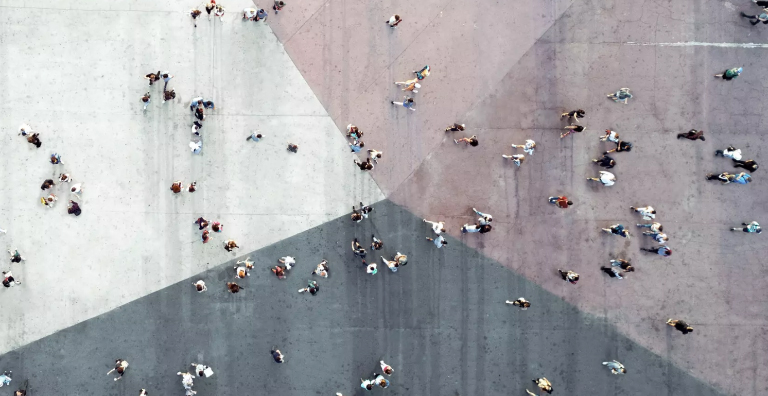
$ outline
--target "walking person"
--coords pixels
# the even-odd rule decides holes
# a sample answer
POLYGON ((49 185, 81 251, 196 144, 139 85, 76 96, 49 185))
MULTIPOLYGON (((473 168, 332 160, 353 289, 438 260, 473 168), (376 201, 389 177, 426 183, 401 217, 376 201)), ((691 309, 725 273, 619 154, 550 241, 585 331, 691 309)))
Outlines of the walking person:
POLYGON ((176 95, 175 90, 171 89, 172 90, 164 90, 163 93, 163 103, 170 101, 176 98, 176 95))
POLYGON ((187 390, 191 390, 191 389, 194 384, 194 379, 193 375, 188 372, 177 372, 177 375, 182 377, 182 383, 183 387, 187 390))
POLYGON ((239 265, 240 262, 237 263, 239 264, 233 267, 235 271, 235 277, 239 279, 243 279, 246 277, 250 276, 250 271, 248 271, 254 267, 251 265, 246 264, 245 266, 239 265))
POLYGON ((41 186, 41 190, 44 190, 49 189, 55 185, 54 181, 51 179, 46 179, 42 185, 41 186))
POLYGON ((573 271, 564 271, 560 269, 558 269, 558 271, 563 280, 568 282, 572 284, 576 284, 578 282, 579 278, 579 274, 573 271))
POLYGON ((41 201, 43 205, 47 207, 52 209, 58 199, 56 195, 51 193, 45 198, 41 198, 41 201))
POLYGON ((661 246, 657 248, 641 248, 640 250, 646 251, 651 253, 655 253, 664 257, 670 256, 672 254, 672 250, 669 247, 665 246, 661 246))
POLYGON ((115 367, 111 370, 108 373, 108 375, 112 373, 112 372, 116 372, 118 375, 118 377, 114 378, 114 381, 121 379, 129 365, 127 361, 123 359, 117 359, 115 362, 115 367))
POLYGON ((609 275, 610 277, 618 279, 624 279, 621 275, 621 270, 617 268, 612 266, 610 267, 601 266, 601 271, 602 271, 609 275))
POLYGON ((227 282, 226 285, 229 292, 233 294, 238 294, 241 289, 245 289, 243 287, 234 282, 227 282))
MULTIPOLYGON (((550 394, 553 392, 553 388, 551 382, 547 379, 543 377, 534 379, 533 378, 533 382, 538 386, 541 391, 544 391, 550 394)), ((531 394, 533 393, 529 392, 527 393, 531 394)))
POLYGON ((637 224, 637 227, 644 228, 648 228, 653 232, 662 232, 663 230, 663 225, 657 222, 652 222, 654 223, 642 224, 637 224))
POLYGON ((384 245, 383 242, 372 234, 372 238, 371 249, 374 250, 380 250, 382 249, 384 245))
POLYGON ((3 271, 2 274, 3 276, 2 285, 7 288, 17 285, 21 284, 21 281, 17 281, 13 276, 11 271, 10 269, 7 271, 3 271))
POLYGON ((430 221, 426 219, 423 219, 423 222, 430 224, 431 227, 434 233, 438 235, 442 233, 442 232, 446 232, 445 225, 445 223, 441 221, 440 222, 436 222, 430 221))
POLYGON ((217 4, 213 15, 220 18, 220 22, 223 22, 223 16, 225 12, 225 11, 224 7, 219 4, 218 6, 217 4))
POLYGON ((631 236, 629 231, 625 229, 625 227, 621 224, 617 224, 613 225, 608 228, 602 228, 602 231, 608 233, 615 235, 617 235, 629 239, 631 236))
POLYGON ((196 181, 194 181, 188 186, 187 191, 190 193, 194 193, 196 190, 196 181))
POLYGON ((420 70, 418 71, 413 71, 413 73, 415 73, 418 80, 422 80, 426 78, 430 73, 431 71, 430 67, 427 65, 420 70))
POLYGON ((388 21, 386 21, 390 28, 396 28, 398 24, 402 22, 400 15, 396 14, 394 14, 394 15, 390 17, 388 21))
POLYGON ((736 227, 729 229, 732 231, 742 231, 748 233, 761 233, 761 228, 757 221, 753 221, 749 223, 741 223, 743 224, 741 225, 746 227, 736 227))
POLYGON ((401 106, 412 111, 416 111, 415 107, 414 109, 415 104, 413 98, 410 98, 406 96, 404 96, 404 98, 403 102, 399 102, 391 101, 391 104, 399 106, 401 106))
POLYGON ((11 249, 7 251, 10 255, 10 261, 13 263, 19 263, 22 261, 26 261, 24 257, 22 257, 17 249, 11 249))
POLYGON ((234 240, 231 239, 224 242, 224 247, 227 252, 230 252, 235 249, 239 247, 234 240))
POLYGON ((610 369, 612 374, 617 375, 622 374, 626 374, 626 370, 623 364, 615 360, 613 360, 609 362, 602 362, 602 365, 606 366, 610 369))
POLYGON ((246 141, 250 140, 255 142, 259 142, 263 137, 263 135, 259 133, 256 133, 259 131, 253 131, 251 135, 246 138, 246 141))
POLYGON ((351 143, 349 143, 349 146, 351 150, 351 152, 357 153, 361 151, 361 150, 365 145, 363 141, 359 140, 355 140, 351 143))
POLYGON ((650 206, 643 207, 637 208, 633 206, 630 206, 630 209, 639 214, 642 216, 643 220, 652 220, 655 218, 656 212, 654 208, 650 206))
POLYGON ((674 320, 670 318, 670 319, 667 320, 666 324, 667 324, 673 327, 684 334, 687 334, 694 331, 693 327, 691 326, 686 322, 678 319, 674 320))
POLYGON ((723 184, 735 183, 738 184, 746 184, 751 182, 751 176, 745 172, 741 172, 737 175, 731 174, 727 172, 724 172, 718 175, 712 174, 707 174, 706 177, 707 180, 719 180, 723 184))
POLYGON ((353 161, 359 168, 362 171, 369 171, 373 170, 375 166, 371 160, 371 158, 367 158, 365 162, 360 162, 356 157, 353 161))
POLYGON ((704 136, 704 131, 702 130, 690 129, 687 133, 683 134, 679 134, 677 135, 677 139, 684 138, 691 140, 700 140, 704 141, 706 140, 704 136))
POLYGON ((322 277, 327 278, 329 274, 329 269, 328 264, 327 266, 328 261, 324 259, 317 265, 315 270, 312 273, 312 275, 317 275, 322 277))
POLYGON ((732 159, 733 163, 734 163, 734 167, 741 168, 745 169, 751 172, 753 172, 757 170, 759 166, 754 160, 740 161, 742 160, 732 159))
POLYGON ((373 275, 377 274, 378 270, 377 269, 377 265, 374 263, 368 263, 363 258, 362 263, 364 267, 365 265, 366 269, 366 273, 369 274, 373 275))
POLYGON ((482 225, 478 224, 466 224, 461 227, 460 231, 463 233, 486 233, 491 231, 493 227, 489 224, 482 225))
POLYGON ((70 199, 69 204, 69 205, 67 209, 67 213, 72 215, 79 216, 82 212, 82 211, 78 203, 70 199))
POLYGON ((397 272, 398 269, 400 265, 397 261, 393 260, 387 260, 384 256, 380 256, 382 260, 383 263, 393 272, 397 272))
POLYGON ((763 9, 763 10, 760 14, 750 15, 747 14, 743 12, 740 13, 742 17, 750 19, 750 23, 754 26, 761 22, 764 24, 768 24, 768 9, 763 9))
POLYGON ((480 216, 478 219, 478 224, 481 225, 485 225, 490 223, 494 220, 493 219, 492 215, 478 211, 476 208, 472 208, 476 215, 480 216))
POLYGON ((143 103, 143 111, 146 111, 148 104, 149 106, 151 96, 149 91, 141 98, 141 100, 143 103))
POLYGON ((368 149, 369 156, 369 160, 373 161, 374 163, 378 164, 378 160, 382 158, 383 152, 372 149, 368 149))
POLYGON ((661 244, 663 244, 667 242, 669 238, 668 237, 665 233, 655 232, 649 231, 645 231, 644 230, 643 235, 650 236, 657 242, 661 244))
POLYGON ((190 16, 192 17, 194 26, 195 28, 197 27, 196 22, 197 19, 201 14, 203 12, 196 8, 191 10, 190 11, 190 16))
POLYGON ((588 181, 597 181, 601 182, 604 186, 613 186, 615 183, 616 179, 615 175, 609 172, 603 171, 599 171, 599 178, 587 178, 588 181))
POLYGON ((536 145, 535 141, 534 141, 530 139, 525 140, 525 144, 521 145, 512 144, 511 147, 516 148, 522 148, 525 153, 532 156, 534 152, 536 145))
POLYGON ((50 163, 56 165, 63 165, 63 162, 61 162, 61 156, 57 153, 53 153, 50 158, 50 163))
POLYGON ((629 99, 633 98, 633 96, 630 92, 630 88, 622 88, 614 93, 608 94, 607 93, 607 97, 613 100, 618 103, 628 104, 629 99))
POLYGON ((448 244, 448 243, 443 236, 444 235, 438 235, 434 238, 426 237, 427 240, 434 243, 437 248, 440 248, 448 244))
POLYGON ((554 196, 548 198, 548 202, 555 205, 559 207, 559 208, 566 209, 570 206, 574 204, 572 201, 568 200, 568 198, 564 196, 554 196))
POLYGON ((726 149, 722 150, 716 150, 715 153, 716 156, 720 156, 734 160, 741 160, 742 158, 742 151, 739 149, 735 148, 732 146, 728 146, 726 149))
POLYGON ((467 138, 454 139, 455 144, 464 143, 471 146, 475 147, 478 146, 479 142, 476 135, 472 135, 471 137, 467 138))
POLYGON ((369 214, 374 210, 371 206, 367 206, 360 202, 360 209, 356 209, 354 205, 352 208, 353 213, 351 217, 353 221, 358 222, 362 221, 362 219, 367 218, 369 214))
POLYGON ((181 192, 183 186, 182 181, 175 181, 170 188, 171 191, 175 194, 177 194, 181 192))
POLYGON ((623 272, 634 272, 635 270, 628 260, 620 259, 611 259, 610 262, 612 267, 616 267, 620 268, 623 272))
POLYGON ((445 131, 446 132, 464 131, 465 129, 465 124, 460 124, 454 123, 454 124, 446 128, 445 131))
POLYGON ((375 384, 375 382, 369 379, 365 379, 361 378, 361 388, 362 388, 369 391, 372 390, 375 384))
POLYGON ((149 86, 152 86, 154 83, 155 82, 159 81, 161 77, 160 78, 161 72, 159 71, 156 73, 150 73, 146 75, 145 76, 144 78, 148 80, 149 80, 149 86))
POLYGON ((70 193, 71 193, 79 197, 81 195, 82 191, 82 187, 83 183, 81 182, 79 183, 73 184, 70 188, 70 193))
POLYGON ((502 157, 505 159, 511 159, 516 166, 519 167, 521 166, 525 159, 525 157, 523 154, 505 155, 503 153, 502 157))
POLYGON ((611 157, 606 155, 604 155, 598 159, 592 159, 592 162, 596 163, 601 167, 608 169, 609 169, 613 168, 616 164, 615 160, 611 157))
POLYGON ((284 356, 281 352, 280 350, 275 347, 274 346, 270 352, 273 359, 276 363, 283 363, 284 361, 284 356))
POLYGON ((202 280, 198 280, 197 282, 193 283, 193 285, 198 293, 201 293, 207 291, 207 288, 204 281, 202 280))
POLYGON ((298 145, 291 143, 289 143, 287 147, 288 152, 297 153, 299 147, 298 146, 298 145))
POLYGON ((561 119, 567 117, 569 122, 572 118, 574 122, 580 119, 585 117, 586 112, 582 109, 576 109, 578 110, 573 110, 569 112, 563 113, 561 115, 561 119))
POLYGON ((720 77, 725 80, 728 81, 738 77, 743 71, 743 67, 737 67, 739 68, 734 68, 728 69, 721 73, 714 75, 714 77, 720 77))
POLYGON ((278 262, 285 265, 286 270, 289 270, 295 265, 296 261, 295 257, 289 256, 285 256, 278 259, 278 262))
POLYGON ((531 305, 531 303, 524 298, 522 297, 521 297, 516 300, 512 301, 508 300, 506 300, 505 304, 510 304, 518 307, 522 310, 527 310, 531 305))
POLYGON ((616 143, 620 142, 619 141, 619 135, 617 132, 607 129, 605 131, 605 135, 599 137, 599 140, 604 142, 606 141, 610 141, 616 143))
POLYGON ((61 173, 58 180, 63 183, 68 183, 72 181, 72 180, 69 174, 67 173, 61 173))
POLYGON ((312 295, 316 295, 319 290, 319 287, 316 281, 312 280, 308 280, 308 287, 304 288, 298 290, 299 293, 308 292, 312 295))
POLYGON ((273 10, 275 11, 275 15, 276 14, 285 7, 286 4, 285 1, 281 0, 274 0, 273 10))
POLYGON ((381 362, 380 360, 380 366, 384 374, 390 376, 392 375, 394 371, 392 367, 391 366, 387 364, 382 360, 381 362))
POLYGON ((27 142, 37 147, 35 148, 40 148, 41 146, 41 142, 39 138, 39 133, 33 133, 27 137, 27 142))
POLYGON ((374 373, 375 380, 374 380, 377 385, 382 388, 386 388, 389 387, 390 383, 385 377, 380 374, 376 373, 374 373))
POLYGON ((163 72, 162 77, 164 81, 164 86, 163 91, 166 91, 168 83, 174 76, 172 75, 168 72, 163 72))
POLYGON ((620 141, 617 144, 616 148, 606 151, 602 154, 606 155, 609 154, 613 152, 628 152, 632 150, 633 146, 632 142, 620 141))
POLYGON ((209 366, 197 363, 191 363, 191 366, 195 367, 195 371, 199 378, 200 377, 205 377, 207 378, 213 376, 214 372, 213 371, 209 366))
POLYGON ((347 137, 350 138, 354 139, 356 141, 360 139, 361 139, 364 134, 357 126, 348 123, 347 128, 347 137))
POLYGON ((360 244, 357 238, 354 238, 351 244, 351 246, 352 250, 356 257, 365 258, 366 255, 366 251, 364 247, 360 244))
POLYGON ((577 133, 582 132, 586 129, 583 125, 570 125, 563 128, 567 130, 568 131, 561 133, 560 139, 561 137, 561 139, 573 133, 577 133))

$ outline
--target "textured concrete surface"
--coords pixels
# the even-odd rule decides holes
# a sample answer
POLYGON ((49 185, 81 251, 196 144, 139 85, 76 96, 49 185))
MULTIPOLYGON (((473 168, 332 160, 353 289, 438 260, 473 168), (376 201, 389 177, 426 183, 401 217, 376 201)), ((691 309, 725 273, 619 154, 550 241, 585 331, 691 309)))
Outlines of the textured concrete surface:
MULTIPOLYGON (((386 200, 376 205, 371 217, 356 225, 345 216, 249 254, 256 267, 249 278, 237 282, 246 288, 236 295, 224 291, 224 283, 235 278, 229 262, 0 357, 0 367, 12 369, 17 380, 30 376, 31 394, 56 394, 65 391, 104 395, 134 395, 143 387, 151 394, 182 394, 182 385, 175 373, 194 362, 210 365, 215 373, 212 378, 196 379, 194 388, 199 395, 230 394, 331 395, 338 391, 346 395, 369 394, 359 388, 359 379, 379 370, 378 361, 382 359, 394 367, 390 388, 372 394, 409 395, 476 395, 523 394, 533 377, 545 376, 554 384, 555 394, 594 395, 687 395, 714 396, 722 394, 618 333, 609 321, 582 312, 553 294, 449 237, 449 246, 439 250, 423 238, 432 231, 420 219, 386 200), (348 247, 354 236, 366 241, 373 232, 386 244, 380 253, 391 257, 397 250, 409 255, 409 264, 395 273, 382 268, 376 276, 367 275, 348 247), (321 288, 316 296, 297 294, 320 259, 329 260, 330 278, 316 278, 321 288), (280 255, 294 255, 298 261, 286 280, 278 280, 268 269, 280 255), (123 379, 115 384, 106 374, 117 357, 131 363, 123 379), (614 377, 600 362, 616 358, 627 366, 628 375, 614 377), (503 302, 523 295, 534 304, 525 312, 503 302), (285 364, 275 364, 268 352, 275 345, 285 354, 285 364), (198 294, 190 283, 202 277, 209 290, 198 294)), ((653 333, 676 343, 686 337, 662 326, 653 333)))
POLYGON ((233 257, 221 248, 224 239, 234 238, 242 249, 252 251, 344 214, 358 201, 374 202, 384 197, 371 178, 354 167, 343 137, 266 25, 242 22, 237 12, 227 13, 224 22, 200 20, 196 30, 187 12, 195 3, 126 2, 132 10, 108 11, 113 2, 56 2, 57 11, 34 8, 51 4, 31 1, 0 6, 0 69, 4 70, 0 93, 0 127, 4 132, 0 154, 0 227, 9 231, 0 237, 2 249, 17 247, 28 261, 10 266, 21 286, 2 291, 7 315, 16 318, 0 325, 3 341, 0 351, 7 351, 184 279, 233 257), (61 171, 69 172, 76 182, 84 182, 81 204, 83 214, 77 218, 66 215, 67 190, 57 185, 58 203, 52 211, 39 205, 40 186, 45 178, 56 178, 61 171), (217 109, 208 113, 203 130, 203 152, 195 157, 188 147, 192 117, 187 106, 191 98, 199 94, 215 101, 217 109), (175 76, 168 85, 177 92, 177 100, 162 104, 162 85, 149 87, 142 76, 157 69, 168 70, 175 76), (203 245, 193 221, 199 216, 224 223, 224 233, 213 235, 211 243, 203 245), (21 123, 28 123, 41 134, 42 148, 36 149, 16 134, 21 123), (168 189, 174 180, 198 181, 198 192, 173 195, 168 189), (142 114, 139 98, 149 89, 153 96, 147 112, 142 114), (246 142, 245 138, 256 128, 267 137, 260 143, 246 142), (46 160, 54 150, 62 155, 64 165, 54 166, 46 160), (287 142, 300 144, 298 155, 286 152, 287 142))

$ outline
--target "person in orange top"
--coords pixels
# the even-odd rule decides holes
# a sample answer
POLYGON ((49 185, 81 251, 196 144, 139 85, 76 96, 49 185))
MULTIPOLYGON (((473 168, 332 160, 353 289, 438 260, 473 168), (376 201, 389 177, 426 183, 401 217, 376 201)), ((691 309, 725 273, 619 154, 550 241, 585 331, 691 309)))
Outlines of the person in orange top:
POLYGON ((558 196, 556 197, 549 197, 549 203, 556 205, 561 208, 565 209, 569 207, 571 205, 573 205, 573 202, 567 199, 567 197, 563 196, 558 196))

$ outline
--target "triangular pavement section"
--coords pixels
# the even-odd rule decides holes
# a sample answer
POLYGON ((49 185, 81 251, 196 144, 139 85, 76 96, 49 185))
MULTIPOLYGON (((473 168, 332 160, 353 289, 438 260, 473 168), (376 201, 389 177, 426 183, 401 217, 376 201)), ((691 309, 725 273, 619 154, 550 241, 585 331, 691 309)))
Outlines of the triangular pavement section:
MULTIPOLYGON (((763 275, 765 242, 728 229, 765 211, 766 184, 751 183, 747 189, 730 188, 703 179, 708 172, 736 171, 729 162, 713 156, 714 151, 734 144, 755 160, 768 156, 768 148, 754 132, 766 109, 748 88, 768 79, 768 72, 759 66, 764 53, 742 48, 634 46, 622 43, 679 42, 728 42, 731 36, 746 37, 754 32, 749 25, 738 26, 736 34, 706 23, 694 31, 676 18, 698 21, 723 19, 721 4, 696 11, 684 2, 652 10, 635 3, 578 1, 543 36, 488 95, 461 118, 468 126, 467 135, 478 134, 479 147, 456 146, 449 136, 389 199, 430 220, 446 220, 449 233, 588 313, 598 315, 632 339, 729 394, 764 394, 768 389, 768 381, 764 375, 768 345, 763 341, 768 323, 762 313, 768 281, 763 275), (617 184, 609 189, 585 180, 601 170, 590 161, 611 147, 597 138, 610 128, 635 145, 632 153, 615 153, 617 184), (664 225, 674 255, 666 259, 639 250, 658 245, 633 225, 643 222, 628 206, 652 205, 658 212, 656 219, 664 225), (471 207, 494 215, 494 230, 486 235, 471 234, 460 236, 460 226, 476 219, 471 207), (560 140, 566 121, 559 118, 560 113, 580 108, 586 109, 585 131, 560 140), (638 270, 622 280, 609 279, 599 268, 617 257, 630 259, 638 270), (695 326, 695 335, 680 339, 659 334, 669 317, 686 319, 695 326), (731 63, 755 70, 736 85, 714 79, 711 75, 731 63), (523 153, 510 147, 531 138, 538 144, 519 169, 501 154, 523 153), (604 96, 621 87, 630 87, 635 96, 627 106, 615 103, 604 96), (604 234, 599 229, 618 223, 629 226, 634 236, 628 240, 604 234), (579 285, 572 288, 553 273, 557 268, 571 269, 581 274, 579 285), (677 140, 675 135, 693 128, 706 130, 706 141, 677 140), (576 203, 565 211, 547 203, 548 196, 566 195, 576 203)), ((727 18, 737 24, 738 12, 727 18)))
POLYGON ((371 176, 359 171, 343 137, 266 24, 242 21, 238 10, 229 10, 223 20, 199 18, 196 29, 187 11, 198 4, 131 2, 127 10, 110 9, 114 2, 91 2, 86 10, 61 9, 46 17, 46 29, 40 29, 40 9, 32 2, 0 8, 0 67, 10 77, 3 82, 0 126, 5 132, 0 150, 0 221, 2 250, 16 247, 27 261, 10 266, 21 285, 1 292, 8 320, 0 324, 1 351, 11 350, 161 289, 234 257, 223 250, 222 241, 234 238, 244 252, 255 250, 340 216, 361 200, 368 204, 384 198, 371 176), (53 210, 40 206, 41 184, 47 178, 57 179, 60 172, 69 172, 75 181, 84 183, 80 200, 83 214, 76 218, 66 214, 67 186, 56 186, 59 202, 53 210), (208 112, 202 131, 203 151, 199 156, 190 153, 192 115, 188 104, 197 94, 214 101, 217 109, 208 112), (161 69, 175 75, 168 86, 177 92, 177 100, 162 103, 162 83, 149 87, 143 75, 161 69), (224 233, 212 234, 211 243, 203 244, 194 221, 199 216, 224 223, 224 233), (28 123, 41 134, 42 147, 38 150, 17 136, 18 125, 28 123), (197 181, 197 192, 174 195, 168 189, 174 180, 197 181), (146 113, 142 113, 139 99, 147 90, 153 95, 146 113), (54 151, 62 155, 64 165, 52 166, 46 158, 54 151), (258 143, 245 140, 252 130, 260 130, 266 138, 258 143), (300 145, 297 155, 285 151, 289 141, 300 145))
MULTIPOLYGON (((215 371, 214 377, 194 380, 197 394, 331 394, 360 395, 359 381, 375 372, 381 359, 394 367, 390 389, 373 394, 416 395, 475 395, 524 394, 524 388, 533 389, 531 379, 545 375, 558 393, 578 395, 680 395, 713 396, 721 394, 617 332, 612 325, 582 311, 449 236, 449 245, 439 250, 424 238, 432 231, 421 219, 389 201, 381 201, 368 220, 354 224, 346 215, 249 254, 256 267, 248 278, 237 282, 245 287, 238 295, 225 292, 225 282, 234 280, 233 260, 0 357, 0 368, 13 370, 15 382, 29 377, 32 394, 56 394, 66 390, 88 389, 90 394, 123 395, 145 388, 151 394, 178 394, 183 389, 176 371, 186 371, 191 362, 207 364, 215 371), (372 233, 384 241, 384 249, 368 253, 371 260, 401 252, 409 255, 408 264, 394 274, 381 265, 378 275, 368 275, 348 246, 355 236, 367 244, 372 233), (329 260, 330 278, 316 278, 321 288, 317 296, 297 293, 321 259, 329 260), (285 280, 278 280, 268 269, 283 255, 294 255, 298 261, 285 280), (106 374, 117 357, 130 362, 126 375, 117 384, 106 374), (624 363, 629 373, 615 377, 600 363, 614 358, 624 363), (503 302, 525 296, 533 305, 525 312, 503 302), (287 356, 285 364, 274 364, 268 351, 275 345, 287 356), (199 279, 205 280, 209 290, 198 294, 191 283, 199 279)), ((685 337, 664 325, 658 335, 677 339, 685 337)))

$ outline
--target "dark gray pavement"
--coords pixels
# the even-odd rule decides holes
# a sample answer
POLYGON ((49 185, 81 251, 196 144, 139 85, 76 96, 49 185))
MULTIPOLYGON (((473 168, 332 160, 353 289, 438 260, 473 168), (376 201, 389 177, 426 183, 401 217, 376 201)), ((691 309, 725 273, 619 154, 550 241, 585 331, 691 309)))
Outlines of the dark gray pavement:
MULTIPOLYGON (((257 265, 250 278, 239 282, 246 289, 233 296, 224 290, 224 283, 233 279, 232 261, 0 357, 0 368, 14 370, 15 382, 30 376, 31 395, 80 394, 105 395, 134 395, 143 387, 152 395, 183 394, 182 385, 175 373, 193 362, 207 363, 216 371, 213 377, 194 381, 198 396, 224 394, 334 395, 362 395, 358 380, 377 370, 380 358, 395 367, 391 388, 374 394, 405 395, 523 395, 533 377, 545 376, 554 383, 555 394, 584 395, 717 395, 721 394, 618 332, 607 320, 585 314, 563 300, 450 237, 448 247, 438 250, 423 238, 432 232, 420 219, 386 200, 376 205, 371 218, 356 225, 345 216, 249 254, 257 265), (384 240, 387 257, 399 250, 409 256, 409 264, 395 274, 382 268, 376 276, 367 275, 349 249, 349 241, 356 236, 367 242, 373 232, 384 240), (315 297, 295 292, 304 285, 314 266, 323 258, 330 260, 331 278, 317 279, 322 289, 315 297), (278 280, 267 269, 282 255, 294 255, 298 262, 286 280, 278 280), (115 358, 125 358, 131 364, 124 378, 116 383, 106 374, 115 358), (616 358, 627 366, 628 375, 614 377, 600 362, 616 358), (524 312, 503 303, 523 295, 533 303, 532 308, 524 312), (268 351, 275 344, 286 354, 286 364, 274 364, 268 351), (191 284, 201 277, 210 289, 199 295, 191 284)), ((674 344, 691 338, 661 327, 658 336, 674 344)), ((541 270, 548 276, 555 277, 554 269, 541 270)))

